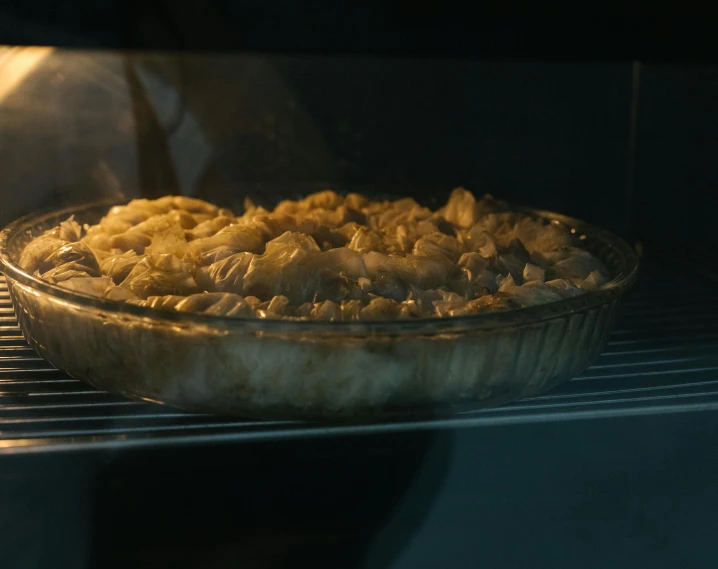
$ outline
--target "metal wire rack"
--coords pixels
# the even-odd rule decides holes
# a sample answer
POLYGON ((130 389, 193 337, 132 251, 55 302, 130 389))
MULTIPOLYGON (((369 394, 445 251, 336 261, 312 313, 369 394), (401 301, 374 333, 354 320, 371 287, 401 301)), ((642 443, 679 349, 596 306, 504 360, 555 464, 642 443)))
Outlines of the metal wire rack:
POLYGON ((332 425, 304 422, 257 422, 183 413, 160 405, 129 400, 93 388, 51 367, 29 347, 18 328, 4 279, 0 280, 0 453, 61 451, 166 445, 181 445, 425 429, 466 427, 711 410, 718 409, 718 297, 714 283, 700 277, 666 279, 658 268, 646 272, 626 298, 617 325, 603 354, 585 373, 546 394, 495 409, 471 412, 447 418, 364 425, 332 425))

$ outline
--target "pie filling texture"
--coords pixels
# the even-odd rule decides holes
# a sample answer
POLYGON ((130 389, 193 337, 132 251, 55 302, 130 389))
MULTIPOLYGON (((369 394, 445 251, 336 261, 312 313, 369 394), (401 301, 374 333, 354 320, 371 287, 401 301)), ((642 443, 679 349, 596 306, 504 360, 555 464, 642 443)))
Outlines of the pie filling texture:
POLYGON ((283 200, 271 212, 248 201, 241 217, 202 200, 172 195, 155 200, 139 199, 111 208, 98 224, 84 227, 71 218, 31 241, 23 250, 19 264, 25 270, 49 282, 80 293, 154 308, 229 317, 343 321, 439 318, 517 309, 580 295, 606 284, 610 274, 596 257, 581 247, 581 239, 564 225, 511 210, 506 204, 487 195, 477 200, 467 189, 455 188, 446 204, 435 212, 410 199, 375 201, 358 194, 340 195, 332 191, 317 192, 297 201, 283 200))

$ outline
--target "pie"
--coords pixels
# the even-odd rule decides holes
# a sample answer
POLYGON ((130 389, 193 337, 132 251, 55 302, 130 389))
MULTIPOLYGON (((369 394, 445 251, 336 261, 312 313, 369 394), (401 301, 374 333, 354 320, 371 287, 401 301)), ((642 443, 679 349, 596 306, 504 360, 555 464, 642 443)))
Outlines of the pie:
POLYGON ((468 190, 457 188, 443 207, 434 211, 409 198, 379 201, 357 194, 340 195, 332 191, 317 192, 297 201, 283 200, 271 212, 248 201, 241 216, 201 200, 171 195, 156 200, 138 199, 111 208, 98 224, 83 227, 71 218, 31 241, 21 253, 20 267, 49 282, 80 293, 155 308, 237 318, 277 318, 338 321, 440 318, 521 308, 577 296, 606 284, 609 273, 599 259, 581 247, 580 239, 564 225, 514 211, 488 194, 477 200, 468 190))

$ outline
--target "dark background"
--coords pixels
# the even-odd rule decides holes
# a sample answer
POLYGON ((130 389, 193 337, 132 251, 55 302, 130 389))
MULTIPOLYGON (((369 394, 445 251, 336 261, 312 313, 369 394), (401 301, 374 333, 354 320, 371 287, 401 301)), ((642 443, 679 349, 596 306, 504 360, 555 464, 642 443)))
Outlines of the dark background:
POLYGON ((70 0, 60 3, 44 0, 36 2, 5 2, 0 9, 0 44, 47 44, 77 47, 134 48, 208 50, 217 49, 282 53, 367 54, 436 57, 544 58, 578 60, 685 59, 695 61, 715 61, 717 41, 706 7, 702 10, 688 3, 670 2, 651 5, 649 10, 627 3, 613 6, 602 4, 573 4, 555 8, 548 5, 446 2, 423 5, 408 2, 312 3, 305 1, 275 1, 187 0, 182 2, 160 1, 70 0))
MULTIPOLYGON (((606 225, 632 238, 663 240, 670 244, 687 234, 714 242, 712 210, 718 173, 714 156, 718 118, 718 38, 707 15, 688 3, 665 3, 645 11, 633 6, 576 6, 553 11, 549 7, 443 4, 428 7, 396 2, 336 3, 324 6, 303 2, 209 1, 70 1, 60 4, 48 2, 12 2, 0 4, 0 44, 46 44, 82 48, 157 49, 177 51, 227 51, 278 55, 272 69, 291 89, 329 147, 333 164, 311 167, 312 158, 291 150, 303 148, 302 131, 275 138, 290 150, 279 153, 275 143, 242 133, 242 124, 234 124, 235 139, 225 139, 227 156, 235 156, 247 184, 321 183, 336 185, 377 185, 442 197, 454 185, 463 184, 476 192, 491 191, 513 201, 560 211, 606 225), (306 55, 335 56, 326 60, 301 59, 306 55)), ((219 175, 208 181, 217 187, 219 175)))
MULTIPOLYGON (((184 3, 182 11, 166 2, 5 3, 0 10, 0 43, 50 44, 76 47, 230 49, 275 53, 380 55, 381 60, 350 59, 275 61, 273 69, 285 79, 320 130, 336 160, 332 168, 309 170, 299 154, 277 167, 276 147, 236 129, 226 141, 251 183, 281 183, 299 179, 358 185, 379 181, 388 186, 442 192, 458 182, 520 202, 563 211, 614 228, 630 239, 651 242, 646 254, 672 262, 665 252, 671 246, 685 256, 715 241, 714 208, 718 178, 718 70, 712 21, 701 13, 653 7, 650 13, 596 11, 557 15, 519 11, 470 17, 460 5, 445 4, 427 11, 379 3, 310 11, 304 3, 184 3), (505 58, 525 60, 517 65, 504 66, 505 58), (387 55, 416 59, 399 64, 387 55), (439 62, 444 56, 465 61, 439 62)), ((182 567, 281 566, 305 560, 318 566, 417 567, 600 567, 714 567, 716 558, 716 419, 708 413, 374 437, 156 451, 4 457, 0 464, 0 524, 3 567, 182 567)), ((31 140, 39 168, 45 160, 41 126, 28 138, 17 137, 17 117, 0 113, 0 148, 6 164, 31 140)), ((23 128, 42 123, 42 109, 36 109, 23 128)), ((287 133, 290 148, 300 147, 302 132, 287 133)), ((715 258, 709 246, 703 261, 715 258)))

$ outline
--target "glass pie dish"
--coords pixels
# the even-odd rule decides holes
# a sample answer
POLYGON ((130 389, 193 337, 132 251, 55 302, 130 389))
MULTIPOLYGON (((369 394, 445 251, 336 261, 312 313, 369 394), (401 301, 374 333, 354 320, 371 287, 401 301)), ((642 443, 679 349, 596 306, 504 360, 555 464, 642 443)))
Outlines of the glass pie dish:
POLYGON ((582 372, 604 348, 622 295, 637 277, 637 258, 631 247, 612 233, 565 216, 538 210, 521 210, 528 214, 569 228, 581 239, 581 246, 602 261, 610 273, 609 282, 582 295, 545 304, 507 311, 463 316, 409 320, 343 322, 235 318, 162 310, 84 295, 50 283, 19 268, 19 254, 31 240, 73 215, 79 223, 96 223, 113 203, 106 201, 18 219, 0 233, 0 261, 21 329, 31 346, 52 365, 99 388, 192 411, 268 419, 380 420, 410 416, 436 415, 494 406, 537 394, 582 372))

